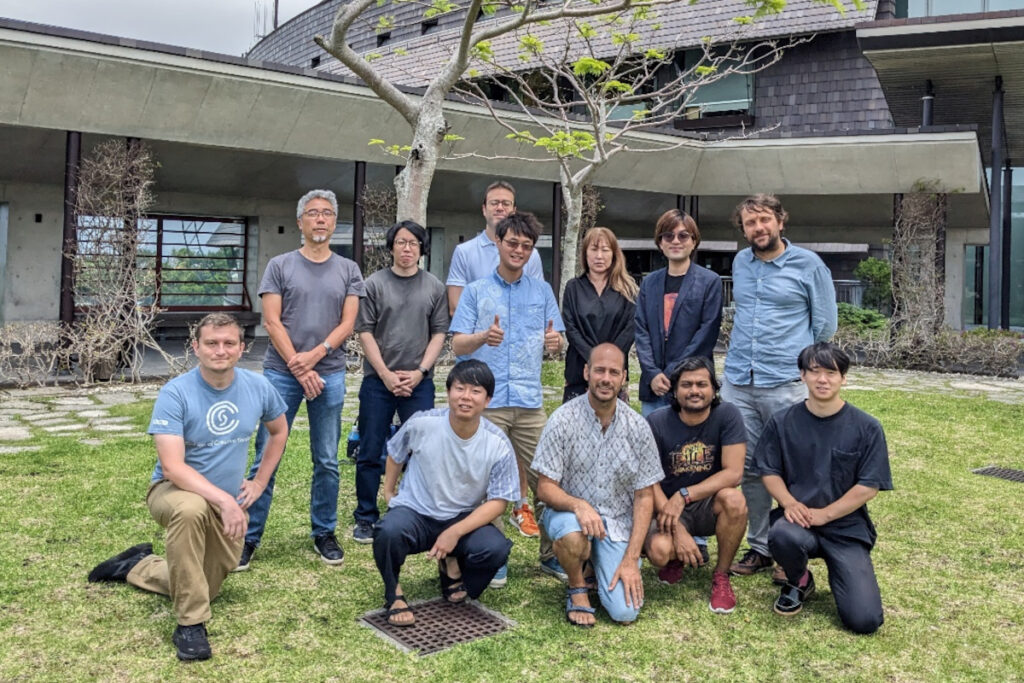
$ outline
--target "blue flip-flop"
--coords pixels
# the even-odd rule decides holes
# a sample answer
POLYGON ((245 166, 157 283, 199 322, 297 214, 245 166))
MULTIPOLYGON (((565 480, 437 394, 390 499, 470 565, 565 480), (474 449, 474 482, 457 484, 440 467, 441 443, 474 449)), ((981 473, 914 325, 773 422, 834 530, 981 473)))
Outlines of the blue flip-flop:
POLYGON ((592 628, 594 624, 584 624, 573 621, 570 617, 570 612, 580 612, 594 614, 596 608, 577 605, 573 604, 571 597, 572 595, 588 593, 588 588, 584 586, 582 587, 568 587, 567 592, 566 619, 571 625, 583 628, 592 628))

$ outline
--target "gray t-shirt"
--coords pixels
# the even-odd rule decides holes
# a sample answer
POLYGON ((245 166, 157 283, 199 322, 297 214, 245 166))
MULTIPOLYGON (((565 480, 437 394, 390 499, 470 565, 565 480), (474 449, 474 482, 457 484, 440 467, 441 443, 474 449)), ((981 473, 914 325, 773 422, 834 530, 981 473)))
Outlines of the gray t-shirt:
MULTIPOLYGON (((269 293, 281 295, 282 299, 281 321, 296 352, 309 351, 322 343, 333 329, 339 325, 346 296, 364 296, 364 283, 358 266, 351 260, 333 253, 325 262, 315 263, 304 257, 298 249, 273 257, 268 264, 258 290, 259 297, 269 293)), ((345 353, 337 350, 321 360, 314 368, 320 375, 328 375, 345 370, 345 353)), ((289 374, 286 363, 271 344, 267 349, 263 368, 289 374)))
MULTIPOLYGON (((361 300, 355 331, 372 333, 380 349, 384 363, 391 370, 414 370, 418 368, 430 338, 434 334, 446 332, 449 324, 447 299, 444 285, 433 275, 420 269, 414 276, 400 277, 389 267, 373 273, 365 282, 365 297, 361 300)), ((365 376, 376 375, 369 361, 364 359, 363 370, 365 376)))

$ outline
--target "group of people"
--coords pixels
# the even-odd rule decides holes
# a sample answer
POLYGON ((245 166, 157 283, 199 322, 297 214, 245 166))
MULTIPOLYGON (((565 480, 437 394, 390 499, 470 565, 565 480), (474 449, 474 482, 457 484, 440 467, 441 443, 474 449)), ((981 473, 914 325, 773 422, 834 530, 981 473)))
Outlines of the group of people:
POLYGON ((276 474, 297 409, 306 401, 312 462, 310 518, 313 547, 326 564, 341 565, 345 554, 337 539, 338 448, 345 379, 344 339, 357 332, 365 355, 359 404, 353 541, 372 545, 390 624, 409 627, 417 621, 398 579, 407 556, 424 552, 437 561, 440 587, 445 599, 456 603, 507 584, 511 542, 504 532, 504 515, 522 536, 539 537, 539 569, 567 583, 565 618, 576 627, 591 627, 596 619, 591 593, 615 623, 634 622, 644 602, 641 557, 657 567, 659 581, 677 584, 687 568, 708 564, 707 536, 718 541, 708 607, 727 614, 737 606, 729 577, 771 570, 781 588, 774 610, 795 615, 816 589, 807 558, 824 557, 840 619, 852 631, 870 634, 882 624, 881 599, 869 556, 876 536, 864 503, 891 484, 884 436, 878 422, 839 398, 850 360, 827 341, 836 329, 836 301, 830 273, 819 257, 781 237, 788 216, 775 196, 757 194, 740 203, 733 218, 749 244, 732 263, 735 313, 721 388, 712 361, 723 314, 720 276, 693 262, 701 233, 692 217, 675 208, 659 217, 653 239, 668 262, 636 286, 612 230, 592 227, 582 239, 582 275, 567 283, 561 309, 543 276, 536 246, 542 228, 534 215, 516 211, 514 187, 500 180, 487 187, 482 208, 486 229, 455 249, 446 286, 419 265, 430 235, 414 221, 400 221, 385 234, 393 264, 363 280, 357 265, 329 249, 339 210, 334 193, 317 189, 300 198, 296 213, 303 246, 270 260, 259 287, 269 344, 262 376, 235 367, 244 349, 241 329, 231 316, 211 313, 198 324, 192 344, 199 365, 162 387, 150 423, 158 455, 146 500, 152 515, 166 530, 166 559, 153 554, 151 544, 138 544, 96 566, 89 581, 121 581, 172 597, 178 624, 172 639, 181 660, 206 659, 211 653, 205 627, 212 601, 229 572, 249 569, 267 522, 276 474), (560 351, 567 340, 563 403, 549 418, 544 411, 541 370, 544 353, 560 351), (446 378, 447 406, 435 409, 433 369, 448 332, 458 361, 446 378), (636 343, 642 415, 627 405, 628 354, 636 343), (255 460, 246 474, 248 442, 256 430, 255 460), (735 560, 745 530, 750 550, 735 560), (377 507, 382 484, 386 515, 377 507), (388 440, 396 416, 402 427, 388 440))

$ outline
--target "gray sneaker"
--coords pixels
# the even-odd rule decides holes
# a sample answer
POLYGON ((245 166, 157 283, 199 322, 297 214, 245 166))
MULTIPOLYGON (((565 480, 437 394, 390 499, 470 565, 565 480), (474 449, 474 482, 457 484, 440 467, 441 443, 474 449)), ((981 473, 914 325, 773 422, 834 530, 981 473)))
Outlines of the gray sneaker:
POLYGON ((373 538, 374 525, 372 523, 362 520, 356 522, 352 530, 352 535, 354 542, 362 544, 372 544, 373 538))

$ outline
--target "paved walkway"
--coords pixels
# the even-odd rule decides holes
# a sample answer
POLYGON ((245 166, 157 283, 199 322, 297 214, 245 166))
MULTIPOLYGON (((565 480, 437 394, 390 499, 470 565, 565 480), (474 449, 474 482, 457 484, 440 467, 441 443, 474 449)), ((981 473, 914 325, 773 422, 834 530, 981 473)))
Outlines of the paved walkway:
MULTIPOLYGON (((155 398, 163 379, 155 379, 140 385, 113 384, 84 387, 66 386, 0 390, 0 454, 36 451, 42 446, 28 444, 36 435, 54 435, 77 439, 82 444, 98 447, 114 435, 142 434, 132 423, 133 417, 111 415, 111 407, 155 398)), ((957 397, 979 397, 1010 404, 1024 404, 1024 379, 1008 379, 963 375, 854 368, 849 373, 848 388, 860 390, 890 389, 915 393, 939 393, 957 397)), ((357 403, 350 398, 357 396, 361 373, 353 372, 347 376, 348 396, 343 413, 343 423, 350 424, 356 419, 357 403)), ((265 340, 256 343, 239 364, 257 371, 261 370, 265 340)), ((145 361, 143 376, 155 378, 167 375, 167 365, 156 353, 145 361)), ((559 400, 562 388, 545 387, 545 400, 559 400)), ((304 417, 298 417, 292 429, 309 429, 304 417)), ((638 395, 635 383, 631 388, 631 396, 638 395)))

